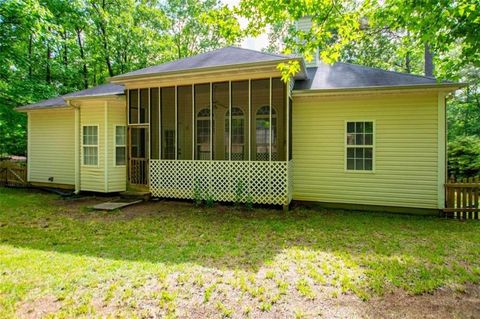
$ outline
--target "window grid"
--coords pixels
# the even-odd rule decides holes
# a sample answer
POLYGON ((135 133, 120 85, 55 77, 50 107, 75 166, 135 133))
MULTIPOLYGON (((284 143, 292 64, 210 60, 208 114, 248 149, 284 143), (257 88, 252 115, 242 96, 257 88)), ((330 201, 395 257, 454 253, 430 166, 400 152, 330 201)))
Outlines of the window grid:
POLYGON ((118 166, 122 166, 126 165, 126 127, 124 126, 119 125, 115 126, 115 165, 118 166))
POLYGON ((94 166, 98 165, 98 126, 83 126, 82 134, 83 150, 83 165, 90 166, 94 166))
POLYGON ((346 171, 366 171, 368 172, 373 171, 373 164, 374 158, 373 154, 374 148, 374 128, 373 121, 348 121, 346 124, 346 171))

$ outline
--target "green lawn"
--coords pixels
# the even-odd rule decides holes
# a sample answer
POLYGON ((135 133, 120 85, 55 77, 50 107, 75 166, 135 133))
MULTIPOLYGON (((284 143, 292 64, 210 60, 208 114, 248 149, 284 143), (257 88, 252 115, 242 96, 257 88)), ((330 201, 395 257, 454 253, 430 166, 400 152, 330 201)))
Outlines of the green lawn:
POLYGON ((94 316, 133 317, 163 316, 170 317, 253 317, 264 316, 308 317, 319 303, 347 296, 366 301, 400 289, 414 295, 432 292, 441 286, 462 290, 465 283, 480 283, 480 221, 461 222, 439 218, 362 212, 320 211, 297 208, 287 213, 278 210, 258 209, 248 212, 225 206, 198 208, 189 203, 159 201, 108 213, 88 210, 93 201, 62 201, 57 196, 30 191, 0 188, 0 317, 37 316, 48 314, 53 317, 94 316))

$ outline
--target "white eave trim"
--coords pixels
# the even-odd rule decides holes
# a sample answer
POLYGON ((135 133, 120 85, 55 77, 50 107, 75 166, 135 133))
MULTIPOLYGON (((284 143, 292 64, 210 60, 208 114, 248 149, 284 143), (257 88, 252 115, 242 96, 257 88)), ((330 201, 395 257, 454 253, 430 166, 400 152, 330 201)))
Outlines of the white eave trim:
POLYGON ((467 86, 469 84, 463 83, 440 83, 436 84, 421 84, 413 85, 391 86, 380 86, 358 87, 319 89, 292 90, 292 96, 326 95, 351 94, 364 93, 383 93, 403 91, 417 91, 432 90, 437 91, 452 92, 459 89, 467 86))

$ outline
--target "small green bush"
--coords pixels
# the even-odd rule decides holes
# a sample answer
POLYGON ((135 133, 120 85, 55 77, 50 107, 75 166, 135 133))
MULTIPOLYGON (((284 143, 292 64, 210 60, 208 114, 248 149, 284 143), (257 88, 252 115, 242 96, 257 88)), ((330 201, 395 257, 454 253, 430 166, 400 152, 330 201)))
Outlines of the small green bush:
POLYGON ((448 172, 449 176, 454 176, 457 178, 471 177, 480 175, 480 137, 474 136, 461 136, 448 143, 448 172))

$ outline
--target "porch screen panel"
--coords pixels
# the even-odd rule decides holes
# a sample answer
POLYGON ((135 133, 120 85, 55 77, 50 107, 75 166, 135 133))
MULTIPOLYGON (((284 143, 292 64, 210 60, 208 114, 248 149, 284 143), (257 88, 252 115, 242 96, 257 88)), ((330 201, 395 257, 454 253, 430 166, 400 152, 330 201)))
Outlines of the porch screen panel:
POLYGON ((214 160, 223 160, 228 159, 228 153, 225 152, 225 145, 228 149, 229 141, 228 132, 225 132, 225 123, 229 117, 226 116, 229 110, 229 82, 222 82, 220 83, 213 83, 212 92, 212 108, 214 115, 215 120, 214 123, 214 150, 214 160))
POLYGON ((139 119, 139 123, 148 123, 149 121, 149 116, 148 112, 149 106, 149 89, 141 89, 140 92, 140 98, 139 119))
POLYGON ((129 90, 129 124, 137 124, 138 122, 139 107, 138 100, 138 90, 129 90))
POLYGON ((210 112, 210 84, 200 84, 195 86, 194 98, 195 104, 195 159, 200 160, 211 160, 211 149, 210 145, 211 141, 210 131, 211 133, 210 112))
POLYGON ((286 152, 287 144, 286 138, 287 126, 286 119, 287 121, 286 110, 286 88, 284 82, 279 78, 272 78, 272 106, 275 111, 275 117, 272 116, 272 160, 282 161, 286 160, 286 152))
POLYGON ((175 159, 175 92, 175 87, 168 87, 166 88, 161 88, 161 130, 162 134, 161 147, 161 159, 175 159))
POLYGON ((193 159, 192 154, 192 89, 191 85, 189 86, 181 86, 177 88, 177 122, 178 120, 177 129, 177 158, 181 160, 189 160, 193 159))
MULTIPOLYGON (((231 160, 248 160, 248 150, 249 144, 248 139, 249 103, 248 99, 249 95, 249 85, 248 81, 237 81, 231 83, 232 103, 232 116, 231 120, 232 124, 231 151, 231 160)), ((229 123, 227 120, 225 127, 225 132, 229 132, 229 123)), ((228 159, 228 143, 227 143, 225 152, 228 159)))
POLYGON ((292 109, 293 103, 291 98, 289 98, 289 106, 288 110, 289 114, 288 126, 289 134, 289 141, 288 139, 289 147, 289 156, 288 160, 292 160, 293 156, 293 152, 292 133, 293 132, 292 127, 292 114, 293 116, 292 109))
POLYGON ((159 120, 160 113, 159 104, 159 88, 152 88, 150 94, 151 98, 150 99, 150 110, 151 115, 150 120, 151 146, 151 159, 159 159, 160 152, 159 145, 159 129, 160 125, 159 120))
MULTIPOLYGON (((252 160, 259 161, 268 161, 270 154, 270 125, 271 127, 270 118, 270 79, 264 79, 260 80, 251 80, 251 104, 252 130, 251 134, 252 146, 251 152, 252 160)), ((274 115, 272 118, 273 126, 276 125, 274 115)), ((276 140, 274 136, 272 140, 276 140)), ((275 113, 272 109, 272 114, 275 113)))

